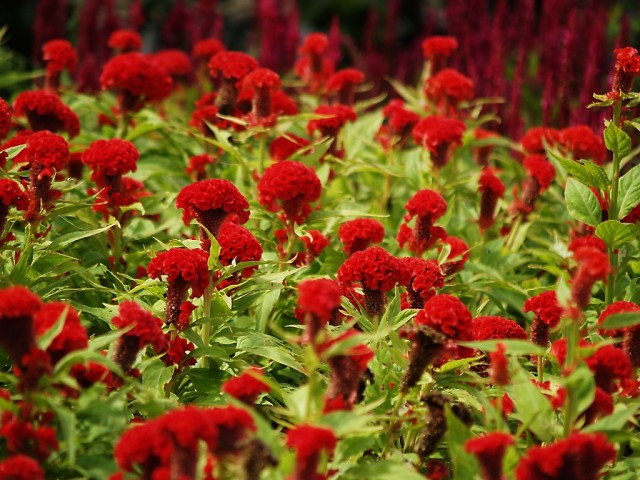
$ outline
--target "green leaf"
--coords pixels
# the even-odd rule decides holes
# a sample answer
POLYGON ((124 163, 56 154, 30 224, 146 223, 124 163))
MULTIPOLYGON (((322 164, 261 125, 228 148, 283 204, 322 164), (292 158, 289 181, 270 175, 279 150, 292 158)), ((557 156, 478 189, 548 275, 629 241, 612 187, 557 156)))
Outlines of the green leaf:
POLYGON ((573 424, 580 414, 590 407, 595 397, 595 380, 593 374, 586 364, 582 363, 565 380, 564 385, 575 407, 572 411, 573 418, 564 420, 573 424))
POLYGON ((592 191, 586 186, 572 178, 568 178, 565 192, 565 201, 570 215, 577 220, 594 227, 600 224, 602 212, 598 200, 592 191))
POLYGON ((425 477, 415 471, 410 464, 395 460, 385 460, 378 462, 365 465, 361 465, 351 468, 344 474, 344 478, 353 479, 382 479, 387 480, 392 478, 395 480, 424 480, 425 477))
POLYGON ((497 344, 499 343, 504 345, 506 349, 506 353, 516 355, 528 355, 545 356, 547 350, 527 340, 507 339, 500 339, 498 340, 488 340, 468 342, 457 342, 461 345, 480 350, 491 352, 497 350, 497 344))
POLYGON ((110 229, 116 225, 114 223, 109 225, 96 229, 78 232, 74 232, 57 237, 51 244, 48 249, 55 250, 64 247, 77 241, 86 238, 97 235, 106 231, 110 229))
POLYGON ((6 160, 10 160, 17 156, 25 147, 26 149, 26 142, 25 144, 19 145, 13 147, 9 147, 1 151, 6 153, 7 157, 6 156, 6 160))
POLYGON ((633 168, 620 178, 619 185, 619 191, 617 205, 618 218, 623 218, 637 206, 640 202, 640 165, 633 168))
POLYGON ((610 415, 603 418, 592 424, 587 426, 582 429, 583 432, 590 432, 605 431, 618 432, 624 428, 635 414, 640 408, 640 405, 631 405, 610 415))
POLYGON ((640 324, 640 312, 626 312, 611 315, 605 318, 605 320, 598 327, 601 329, 618 329, 631 327, 640 324))
POLYGON ((631 150, 631 138, 621 129, 612 122, 610 122, 604 132, 604 141, 607 148, 620 158, 623 158, 628 155, 631 150))
POLYGON ((475 478, 475 473, 477 470, 477 462, 473 455, 466 451, 464 445, 472 436, 468 427, 457 417, 452 412, 448 404, 445 412, 447 424, 447 444, 453 464, 453 480, 467 480, 475 478))
POLYGON ((580 162, 560 156, 554 153, 550 152, 555 160, 573 177, 587 186, 606 191, 610 188, 610 182, 603 168, 589 161, 584 161, 580 162))
POLYGON ((63 310, 59 316, 54 324, 43 335, 39 337, 37 342, 38 348, 42 350, 46 350, 51 344, 55 338, 59 335, 63 328, 69 310, 69 306, 65 306, 63 310))
POLYGON ((292 355, 288 351, 275 337, 268 335, 255 332, 238 338, 237 345, 237 350, 269 359, 298 371, 299 372, 304 372, 304 369, 300 363, 296 361, 292 355))
POLYGON ((638 229, 635 224, 628 224, 613 220, 607 220, 596 227, 595 234, 604 241, 607 246, 611 248, 617 248, 622 245, 633 241, 637 237, 638 229))

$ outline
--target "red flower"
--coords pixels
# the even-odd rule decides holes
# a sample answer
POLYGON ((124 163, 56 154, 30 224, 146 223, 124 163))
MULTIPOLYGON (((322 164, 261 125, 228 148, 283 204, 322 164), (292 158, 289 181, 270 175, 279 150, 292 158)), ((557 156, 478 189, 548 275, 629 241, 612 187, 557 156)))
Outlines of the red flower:
POLYGON ((71 43, 63 39, 55 39, 47 42, 42 46, 43 58, 46 64, 46 74, 45 79, 47 86, 54 89, 58 88, 60 80, 60 76, 65 70, 71 74, 75 72, 77 65, 77 54, 71 43))
POLYGON ((188 125, 198 128, 204 135, 209 137, 213 136, 212 130, 207 123, 219 129, 239 128, 239 125, 230 122, 218 116, 219 113, 221 113, 217 106, 213 105, 203 105, 194 110, 188 125))
POLYGON ((297 152, 310 145, 310 141, 301 137, 288 133, 284 136, 278 137, 272 141, 269 147, 270 158, 275 161, 280 161, 287 160, 297 152))
POLYGON ((430 299, 436 294, 436 290, 444 286, 444 276, 438 264, 435 260, 425 260, 420 258, 410 257, 406 257, 401 259, 410 271, 410 280, 406 285, 409 302, 409 308, 423 308, 424 302, 430 299))
POLYGON ((329 239, 323 235, 319 230, 309 230, 300 238, 305 248, 304 255, 300 256, 299 258, 302 264, 310 265, 322 252, 329 244, 329 239))
POLYGON ((538 184, 538 194, 541 194, 548 189, 555 178, 556 172, 552 164, 542 155, 529 155, 523 161, 523 165, 528 175, 536 180, 538 184))
POLYGON ((321 135, 336 138, 341 128, 348 122, 352 122, 357 119, 357 115, 351 107, 341 104, 329 105, 331 106, 323 105, 317 107, 313 112, 314 115, 322 116, 326 118, 319 118, 310 120, 307 125, 307 133, 312 136, 315 131, 319 131, 321 135))
POLYGON ((0 140, 4 139, 11 130, 11 109, 8 103, 4 99, 0 98, 0 140))
POLYGON ((364 250, 369 247, 372 243, 380 243, 384 238, 385 231, 383 226, 379 221, 369 218, 353 219, 340 225, 338 233, 341 241, 343 243, 345 251, 349 256, 356 252, 364 250))
MULTIPOLYGON (((187 355, 195 349, 194 344, 178 336, 173 339, 170 338, 172 334, 167 334, 167 345, 166 353, 162 358, 163 362, 168 366, 173 365, 177 365, 179 369, 187 365, 194 365, 198 362, 194 357, 186 359, 187 355)), ((190 302, 184 302, 183 305, 187 304, 192 305, 190 302)), ((188 318, 185 322, 181 323, 187 324, 188 322, 188 318)))
POLYGON ((305 340, 313 343, 321 329, 329 322, 334 322, 337 318, 342 298, 342 289, 335 281, 327 279, 317 279, 302 281, 297 288, 299 313, 297 310, 296 315, 305 325, 305 340))
POLYGON ((415 318, 416 325, 426 325, 444 334, 450 338, 460 340, 470 340, 473 338, 471 330, 472 322, 472 314, 464 304, 457 298, 448 294, 438 294, 426 301, 422 310, 420 310, 415 318))
POLYGON ((186 168, 186 173, 190 175, 194 174, 196 180, 200 181, 206 179, 207 176, 206 167, 211 164, 215 163, 215 158, 208 154, 203 154, 192 156, 189 160, 188 165, 186 168))
POLYGON ((235 398, 249 405, 254 404, 260 394, 270 392, 270 388, 267 384, 260 380, 264 375, 263 369, 252 367, 239 376, 230 379, 223 383, 221 390, 235 398))
POLYGON ((114 139, 94 141, 82 154, 82 162, 90 167, 92 171, 91 180, 95 181, 98 185, 104 187, 109 186, 113 178, 128 173, 136 171, 139 152, 133 143, 125 140, 114 138, 114 139))
MULTIPOLYGON (((0 146, 0 167, 4 168, 8 156, 6 152, 2 151, 9 148, 26 144, 28 138, 33 132, 29 130, 22 130, 17 132, 13 137, 9 139, 0 146)), ((24 163, 28 163, 28 158, 26 149, 24 149, 19 153, 13 157, 12 161, 14 165, 24 163)))
POLYGON ((10 179, 2 178, 0 181, 0 245, 3 240, 2 237, 5 228, 7 216, 11 207, 13 207, 23 211, 27 209, 29 204, 29 198, 27 193, 20 186, 20 184, 10 179))
POLYGON ((614 461, 616 453, 614 446, 608 442, 606 437, 601 433, 587 434, 575 432, 565 439, 543 446, 535 446, 529 449, 521 460, 516 470, 516 480, 563 480, 568 479, 597 480, 600 476, 599 472, 606 463, 614 461))
POLYGON ((454 149, 462 143, 462 136, 466 129, 465 124, 456 119, 431 115, 419 121, 413 128, 412 133, 414 141, 417 145, 425 147, 431 154, 431 160, 435 168, 441 168, 448 162, 454 149))
POLYGON ((621 92, 628 93, 631 89, 634 76, 637 76, 640 72, 640 57, 637 50, 631 47, 614 49, 614 51, 616 58, 616 62, 614 66, 614 75, 612 87, 613 92, 621 92))
MULTIPOLYGON (((636 367, 640 366, 640 326, 634 326, 620 329, 606 330, 599 329, 602 334, 613 336, 624 336, 623 349, 628 356, 633 366, 636 367)), ((602 324, 609 316, 620 313, 627 313, 640 312, 640 306, 632 302, 622 301, 616 301, 603 310, 598 319, 598 325, 602 324)))
POLYGON ((286 437, 286 445, 296 451, 296 466, 294 475, 291 480, 306 480, 318 478, 317 470, 319 465, 320 453, 324 451, 331 455, 336 447, 337 439, 332 430, 328 428, 303 424, 295 427, 287 432, 286 437))
POLYGON ((489 372, 490 384, 495 385, 504 386, 510 384, 509 364, 507 356, 505 355, 506 349, 503 343, 498 343, 496 351, 489 353, 490 365, 489 372))
POLYGON ((420 119, 419 115, 405 108, 404 102, 395 98, 389 102, 383 109, 383 115, 386 123, 380 127, 376 137, 385 149, 389 148, 391 139, 386 139, 385 135, 397 137, 396 141, 400 147, 404 146, 409 137, 414 126, 420 119))
POLYGON ((142 39, 139 33, 133 30, 120 29, 115 31, 110 35, 107 43, 110 48, 117 51, 119 53, 127 53, 139 51, 142 47, 142 39))
POLYGON ((514 440, 512 436, 508 434, 500 432, 493 432, 467 441, 465 444, 465 450, 477 457, 482 469, 484 480, 500 480, 502 477, 502 466, 503 460, 506 450, 509 446, 514 444, 514 440))
MULTIPOLYGON (((148 421, 127 430, 123 433, 114 448, 114 457, 119 467, 125 471, 130 472, 136 472, 136 465, 140 465, 140 470, 142 473, 142 478, 151 478, 156 469, 161 466, 163 460, 160 456, 161 452, 155 452, 159 434, 160 434, 158 422, 148 421)), ((167 445, 166 448, 171 448, 171 445, 167 445)))
POLYGON ((445 236, 442 240, 442 242, 449 245, 450 251, 445 261, 441 265, 441 269, 445 275, 452 275, 462 270, 469 257, 469 246, 460 238, 452 236, 445 236))
POLYGON ((190 57, 183 51, 175 49, 170 49, 166 50, 161 50, 152 55, 152 60, 155 62, 170 75, 174 81, 183 80, 187 80, 193 72, 193 66, 190 57))
POLYGON ((530 298, 525 301, 523 312, 534 312, 534 320, 530 328, 529 336, 532 342, 541 346, 547 346, 549 339, 549 329, 557 326, 562 317, 564 310, 558 302, 556 291, 547 291, 530 298))
POLYGON ((80 129, 79 118, 73 111, 60 100, 56 94, 45 90, 39 90, 35 91, 26 91, 19 94, 16 98, 13 105, 14 115, 19 116, 26 116, 32 131, 48 130, 52 132, 57 132, 66 131, 70 138, 78 135, 80 129))
POLYGON ((151 59, 139 53, 123 53, 114 57, 105 64, 100 79, 102 90, 110 89, 119 94, 120 109, 124 111, 137 111, 141 109, 145 102, 155 102, 165 99, 172 91, 172 82, 170 74, 151 59))
POLYGON ((255 423, 252 417, 246 410, 231 406, 216 408, 209 410, 209 414, 215 424, 218 428, 219 436, 219 441, 217 449, 213 453, 216 455, 237 454, 247 444, 250 433, 256 431, 255 423))
POLYGON ((418 191, 405 205, 408 214, 404 216, 404 222, 401 226, 397 238, 401 248, 407 242, 409 250, 418 255, 420 255, 434 245, 439 238, 443 238, 446 235, 443 229, 433 225, 439 218, 443 216, 447 209, 447 204, 443 197, 438 193, 432 190, 427 189, 418 191), (412 220, 414 216, 417 216, 413 230, 407 224, 412 220))
POLYGON ((373 316, 382 314, 386 303, 385 293, 398 284, 406 284, 410 274, 409 270, 400 259, 392 256, 386 251, 379 247, 370 247, 365 250, 355 253, 344 261, 338 270, 337 279, 346 288, 361 287, 364 294, 364 307, 367 314, 373 316))
POLYGON ((544 154, 546 150, 545 148, 545 144, 552 147, 560 142, 560 132, 554 128, 539 126, 537 127, 533 127, 528 130, 522 138, 520 142, 525 152, 529 154, 544 154))
POLYGON ((204 247, 208 242, 208 236, 202 227, 206 228, 213 236, 217 237, 220 228, 229 215, 234 215, 236 223, 243 224, 247 222, 250 214, 248 201, 238 190, 232 182, 222 179, 209 179, 196 182, 186 186, 179 193, 176 200, 176 206, 183 210, 182 218, 185 225, 189 225, 192 219, 197 218, 201 225, 200 236, 204 247))
POLYGON ((252 109, 248 117, 249 125, 270 126, 275 124, 277 117, 272 106, 272 93, 281 87, 281 81, 279 75, 275 72, 266 68, 257 68, 244 77, 242 83, 245 88, 250 88, 253 92, 252 105, 252 109))
POLYGON ((30 351, 35 345, 35 337, 32 317, 43 306, 39 297, 24 287, 14 286, 0 289, 0 326, 0 345, 9 355, 14 363, 19 363, 23 355, 30 351))
POLYGON ((575 253, 578 250, 585 247, 596 248, 602 251, 606 251, 606 245, 603 240, 593 235, 584 235, 586 236, 575 238, 568 246, 568 250, 575 253))
POLYGON ((583 309, 589 304, 591 297, 591 290, 596 281, 601 280, 607 283, 607 277, 611 271, 611 268, 607 254, 599 249, 591 247, 584 247, 574 253, 574 258, 579 264, 578 270, 574 273, 571 291, 572 300, 579 309, 583 309))
MULTIPOLYGON (((243 227, 232 222, 227 221, 221 226, 217 239, 221 248, 219 256, 220 263, 224 266, 228 266, 234 263, 257 261, 261 259, 263 251, 260 244, 250 231, 243 227)), ((250 278, 259 266, 250 266, 243 269, 232 278, 226 281, 225 285, 238 282, 241 278, 250 278)))
POLYGON ((224 44, 219 40, 215 38, 207 38, 199 40, 195 43, 192 49, 192 55, 195 59, 197 63, 208 63, 211 58, 218 53, 225 50, 224 44))
POLYGON ((428 79, 425 84, 424 90, 427 97, 435 101, 442 100, 446 100, 454 105, 462 101, 473 99, 474 93, 474 83, 470 78, 451 68, 447 68, 440 71, 428 79))
POLYGON ((345 105, 353 105, 355 98, 355 87, 365 82, 365 77, 363 72, 354 68, 347 68, 336 72, 329 77, 326 84, 326 88, 327 92, 337 94, 338 103, 345 105))
POLYGON ((473 319, 472 327, 473 340, 511 339, 526 339, 527 335, 523 328, 513 320, 498 316, 480 316, 473 319))
POLYGON ((241 52, 227 51, 222 51, 211 57, 209 64, 209 70, 212 77, 216 78, 221 76, 221 83, 216 100, 216 105, 222 114, 229 115, 235 114, 235 110, 237 99, 239 82, 252 71, 259 67, 257 60, 250 56, 241 52))
POLYGON ((500 178, 495 175, 494 170, 489 167, 485 167, 479 179, 479 191, 482 193, 480 210, 479 223, 481 231, 491 227, 495 222, 494 216, 495 210, 498 200, 504 196, 505 188, 504 184, 500 178))
POLYGON ((424 58, 429 61, 430 65, 431 74, 434 74, 444 68, 446 61, 458 48, 458 42, 454 37, 442 36, 433 36, 425 39, 422 43, 422 50, 424 58))
POLYGON ((622 350, 612 345, 607 345, 600 348, 591 356, 586 359, 587 364, 594 374, 596 386, 600 388, 605 392, 610 394, 616 391, 627 382, 635 378, 635 371, 626 353, 622 350))
POLYGON ((590 127, 583 125, 579 125, 566 128, 560 131, 560 143, 564 149, 576 159, 590 159, 599 165, 603 165, 606 160, 606 149, 601 137, 593 132, 590 127))
POLYGON ((44 472, 38 462, 30 457, 25 455, 14 455, 0 462, 0 479, 5 480, 45 480, 44 472))
POLYGON ((311 92, 316 92, 325 85, 326 79, 334 72, 334 66, 332 61, 324 55, 329 45, 329 41, 327 36, 321 33, 310 33, 305 39, 303 43, 298 50, 301 57, 296 63, 294 67, 295 73, 307 83, 311 92))
POLYGON ((79 316, 77 311, 69 305, 61 302, 51 302, 43 305, 41 309, 34 315, 33 319, 36 337, 40 337, 52 328, 66 309, 66 313, 62 329, 59 334, 55 337, 47 349, 47 352, 50 356, 54 364, 71 351, 86 349, 88 345, 88 337, 85 328, 81 325, 79 316))
POLYGON ((301 224, 306 220, 311 210, 309 204, 319 199, 321 192, 321 184, 314 170, 299 162, 294 161, 278 162, 267 168, 258 185, 260 203, 270 211, 275 212, 283 209, 285 218, 290 222, 301 224))

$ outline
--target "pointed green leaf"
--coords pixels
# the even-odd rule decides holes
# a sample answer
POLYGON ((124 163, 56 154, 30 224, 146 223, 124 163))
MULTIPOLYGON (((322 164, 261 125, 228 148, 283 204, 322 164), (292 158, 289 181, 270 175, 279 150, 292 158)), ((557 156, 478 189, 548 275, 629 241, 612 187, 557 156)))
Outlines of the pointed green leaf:
POLYGON ((592 191, 586 186, 572 178, 569 178, 565 190, 565 198, 568 210, 570 215, 577 220, 581 221, 586 224, 594 227, 600 224, 602 212, 598 200, 592 191))
POLYGON ((628 155, 631 150, 631 138, 620 128, 611 121, 604 132, 604 141, 607 148, 620 158, 623 158, 628 155))
POLYGON ((640 165, 633 168, 620 178, 619 185, 619 190, 617 206, 618 218, 623 218, 637 206, 640 202, 640 165))
POLYGON ((609 248, 617 248, 620 246, 633 241, 637 237, 638 229, 635 224, 627 224, 612 220, 608 220, 598 225, 595 231, 596 236, 602 239, 609 248))

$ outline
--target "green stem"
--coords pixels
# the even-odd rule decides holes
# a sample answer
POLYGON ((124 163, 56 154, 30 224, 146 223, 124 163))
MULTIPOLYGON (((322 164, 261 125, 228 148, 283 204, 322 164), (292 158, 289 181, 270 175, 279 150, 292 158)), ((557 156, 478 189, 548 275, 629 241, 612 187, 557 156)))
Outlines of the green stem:
POLYGON ((506 241, 505 243, 505 247, 507 250, 511 250, 516 237, 522 223, 522 218, 519 214, 515 219, 506 241))
MULTIPOLYGON (((620 159, 617 151, 613 151, 613 167, 612 183, 608 213, 608 220, 618 220, 618 197, 620 173, 620 159)), ((611 267, 611 272, 608 276, 607 286, 605 290, 605 305, 610 305, 614 300, 615 285, 617 273, 616 269, 617 263, 617 255, 612 247, 607 249, 611 267)), ((613 103, 613 116, 612 121, 615 126, 620 127, 620 122, 622 102, 620 98, 613 103)))
POLYGON ((401 392, 395 405, 391 413, 390 418, 390 430, 386 438, 385 444, 382 450, 382 457, 384 458, 391 447, 395 441, 398 435, 400 428, 400 421, 396 420, 399 415, 400 409, 404 406, 406 398, 406 393, 401 392))
POLYGON ((264 168, 266 156, 266 134, 260 134, 259 143, 258 160, 259 158, 258 172, 260 176, 264 172, 264 168))
MULTIPOLYGON (((204 346, 207 347, 210 345, 210 340, 212 323, 211 316, 211 302, 213 291, 213 284, 210 279, 209 284, 205 290, 203 298, 203 315, 205 320, 202 326, 201 332, 201 336, 204 346)), ((202 359, 203 367, 207 368, 209 365, 209 360, 205 355, 202 359)))
MULTIPOLYGON (((572 319, 565 328, 565 337, 567 341, 567 350, 564 368, 567 373, 570 373, 574 368, 576 361, 576 356, 579 339, 579 324, 576 319, 572 319)), ((564 436, 568 437, 573 428, 573 419, 575 415, 576 402, 574 397, 575 393, 572 385, 567 385, 567 391, 565 407, 564 436)))

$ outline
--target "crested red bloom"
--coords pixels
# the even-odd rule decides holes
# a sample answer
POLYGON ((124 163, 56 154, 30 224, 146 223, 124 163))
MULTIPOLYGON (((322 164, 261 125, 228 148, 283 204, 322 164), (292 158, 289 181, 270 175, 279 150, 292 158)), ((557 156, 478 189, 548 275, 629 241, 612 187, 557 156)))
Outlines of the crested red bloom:
POLYGON ((404 102, 398 99, 393 99, 382 110, 385 120, 385 124, 381 126, 377 135, 379 140, 383 147, 387 148, 388 141, 383 138, 386 131, 389 135, 398 137, 398 145, 403 146, 408 139, 414 126, 419 122, 420 116, 416 113, 407 109, 404 102))
POLYGON ((507 448, 514 444, 514 439, 511 435, 501 432, 494 432, 469 440, 465 444, 465 450, 475 456, 480 463, 483 474, 483 480, 501 480, 502 476, 502 465, 504 456, 507 448))
POLYGON ((640 56, 635 48, 631 47, 626 47, 613 50, 616 57, 616 61, 614 67, 614 75, 612 89, 615 92, 620 92, 628 93, 631 89, 634 76, 640 75, 640 56))
POLYGON ((43 306, 39 297, 24 287, 14 286, 0 289, 0 326, 0 345, 10 356, 14 363, 18 363, 25 354, 35 346, 35 337, 32 316, 43 306))
POLYGON ((445 275, 452 275, 462 270, 469 257, 469 245, 461 239, 457 237, 447 235, 442 240, 443 243, 449 245, 450 251, 445 261, 441 265, 441 269, 445 275))
POLYGON ((516 480, 560 480, 569 479, 596 480, 600 478, 600 471, 606 463, 614 461, 616 453, 614 446, 609 443, 605 435, 601 433, 586 434, 574 431, 568 438, 551 443, 544 446, 535 446, 530 448, 522 458, 516 470, 516 480))
POLYGON ((121 29, 115 31, 110 35, 107 43, 110 48, 120 53, 127 53, 140 51, 142 48, 142 39, 139 33, 133 30, 121 29))
POLYGON ((124 111, 139 111, 146 102, 155 102, 165 99, 172 91, 172 79, 168 72, 150 58, 142 54, 134 52, 116 55, 105 64, 100 79, 102 90, 112 90, 119 95, 120 109, 124 111))
POLYGON ((384 238, 385 231, 383 225, 377 220, 369 218, 361 218, 348 221, 340 225, 338 233, 341 241, 343 243, 345 251, 349 256, 356 252, 366 249, 373 243, 380 243, 384 238))
POLYGON ((251 367, 239 376, 229 379, 222 384, 221 390, 244 403, 251 405, 254 404, 260 394, 270 392, 271 388, 260 379, 264 377, 264 371, 259 368, 251 367))
POLYGON ((364 73, 360 70, 353 68, 347 68, 336 72, 329 77, 326 84, 327 93, 337 93, 338 103, 346 105, 351 105, 354 103, 356 86, 364 83, 365 79, 364 73))
POLYGON ((45 480, 44 471, 36 460, 26 455, 14 455, 5 459, 0 462, 0 479, 5 480, 45 480))
POLYGON ((238 81, 242 79, 252 71, 259 67, 258 61, 253 57, 242 52, 232 51, 226 51, 222 50, 212 57, 209 63, 209 69, 211 74, 214 78, 220 75, 226 78, 238 81))
POLYGON ((69 305, 61 302, 51 302, 43 305, 41 309, 33 316, 34 327, 36 337, 40 337, 53 328, 56 323, 66 310, 62 329, 47 348, 47 352, 51 358, 52 362, 55 363, 70 352, 87 348, 88 344, 88 338, 86 330, 82 325, 77 311, 69 305))
POLYGON ((279 75, 275 72, 266 68, 256 68, 244 77, 242 82, 245 87, 253 90, 252 109, 248 117, 250 125, 270 126, 275 124, 277 117, 273 109, 272 102, 272 93, 281 87, 281 81, 279 75))
POLYGON ((462 101, 473 99, 474 93, 474 83, 470 78, 451 68, 447 68, 440 71, 427 80, 424 87, 425 95, 434 101, 445 100, 450 102, 454 105, 462 101))
POLYGON ((479 316, 474 318, 471 326, 473 338, 475 340, 510 339, 526 339, 527 335, 523 328, 513 320, 498 316, 479 316))
MULTIPOLYGON (((245 228, 232 222, 228 221, 221 226, 217 239, 220 246, 219 262, 224 266, 226 266, 236 263, 255 261, 260 261, 263 251, 261 245, 251 232, 245 228)), ((250 278, 258 267, 256 266, 250 266, 243 269, 232 278, 227 280, 226 284, 235 283, 241 278, 250 278)))
POLYGON ((301 282, 297 287, 298 299, 297 303, 299 308, 296 312, 296 316, 305 324, 305 340, 313 343, 321 330, 327 323, 334 322, 337 318, 342 298, 342 290, 339 284, 333 280, 325 279, 314 279, 301 282))
POLYGON ((529 155, 523 161, 523 165, 528 175, 536 180, 539 186, 538 192, 541 194, 548 189, 555 178, 556 172, 552 164, 542 155, 529 155))
POLYGON ((27 192, 22 189, 19 183, 7 178, 2 178, 0 181, 0 245, 10 207, 14 207, 19 210, 25 211, 29 205, 29 197, 27 192))
POLYGON ((16 98, 13 105, 13 111, 14 115, 19 117, 26 116, 32 131, 48 130, 52 132, 65 132, 71 137, 78 135, 80 129, 79 118, 68 106, 63 103, 55 93, 45 90, 37 90, 35 91, 26 91, 19 94, 16 98))
POLYGON ((161 50, 152 55, 152 60, 155 62, 167 72, 168 72, 175 81, 180 80, 186 80, 193 72, 193 65, 189 56, 183 51, 176 49, 169 49, 167 50, 161 50))
POLYGON ((116 138, 112 139, 94 141, 82 154, 82 159, 83 163, 90 167, 92 171, 91 179, 101 186, 106 186, 110 183, 109 180, 115 177, 136 171, 139 153, 134 144, 126 140, 116 138))
POLYGON ((547 346, 549 339, 549 329, 557 326, 561 320, 564 310, 558 302, 556 291, 547 291, 530 298, 525 301, 523 312, 534 312, 534 320, 530 328, 529 336, 532 342, 542 346, 547 346))
POLYGON ((425 302, 423 309, 419 311, 415 319, 416 325, 426 325, 444 334, 450 338, 460 340, 470 340, 473 338, 471 330, 472 322, 472 314, 464 304, 457 298, 448 294, 437 294, 425 302))
POLYGON ((593 235, 584 235, 586 236, 575 238, 568 246, 568 250, 575 253, 578 250, 585 247, 596 248, 603 251, 606 251, 606 245, 603 240, 593 235))
MULTIPOLYGON (((0 167, 4 168, 7 158, 7 153, 2 151, 9 148, 17 146, 25 145, 29 136, 34 133, 30 130, 22 130, 17 132, 14 136, 10 138, 0 146, 0 167)), ((12 162, 15 164, 28 163, 28 151, 24 149, 19 153, 13 157, 12 162)))
POLYGON ((218 53, 225 50, 224 44, 219 40, 215 38, 208 38, 199 40, 195 43, 192 49, 192 55, 195 59, 197 63, 204 62, 208 63, 211 58, 218 53))
POLYGON ((349 106, 340 104, 330 105, 331 106, 324 105, 317 107, 313 112, 313 114, 326 117, 310 120, 307 125, 307 132, 311 135, 318 130, 323 136, 336 137, 343 126, 348 122, 357 120, 357 116, 354 110, 349 106))
POLYGON ((364 304, 365 310, 370 316, 380 315, 384 310, 386 299, 384 294, 399 284, 406 284, 410 274, 409 270, 401 260, 391 255, 381 247, 370 247, 364 250, 355 253, 345 260, 338 270, 337 277, 339 282, 346 288, 361 287, 364 293, 364 304))
MULTIPOLYGON (((631 313, 640 311, 640 307, 635 303, 627 301, 616 301, 606 307, 601 313, 598 319, 598 324, 602 324, 609 316, 621 313, 631 313)), ((624 334, 624 329, 604 330, 600 329, 601 333, 611 336, 620 336, 624 334)))
POLYGON ((520 142, 526 153, 533 154, 545 154, 545 144, 552 147, 560 142, 560 132, 554 128, 539 126, 537 127, 533 127, 528 130, 522 138, 520 142))
MULTIPOLYGON (((192 357, 193 358, 186 359, 187 355, 195 349, 194 344, 176 335, 172 340, 170 333, 166 335, 167 339, 167 345, 166 354, 161 358, 166 365, 177 365, 179 369, 187 365, 194 365, 197 363, 197 359, 192 357)), ((191 303, 189 302, 184 302, 183 305, 191 303)), ((182 323, 188 323, 188 318, 187 321, 182 323)))
POLYGON ((314 55, 319 55, 323 54, 329 45, 328 37, 324 34, 320 33, 311 33, 305 37, 303 44, 299 48, 299 53, 302 54, 314 55))
POLYGON ((213 453, 216 455, 237 454, 244 448, 249 440, 250 433, 256 431, 256 426, 252 417, 246 410, 232 406, 214 408, 208 411, 211 418, 218 429, 219 437, 218 445, 213 453))
POLYGON ((448 58, 458 49, 458 42, 455 37, 445 36, 431 36, 422 41, 422 51, 425 58, 430 59, 438 57, 448 58))
POLYGON ((309 204, 319 199, 322 187, 319 179, 313 169, 297 161, 287 161, 274 164, 266 169, 258 185, 260 203, 270 211, 275 212, 282 210, 287 220, 300 224, 306 220, 311 210, 309 204))
POLYGON ((318 230, 309 229, 300 239, 306 249, 303 255, 299 257, 302 263, 308 265, 312 263, 314 259, 320 255, 329 244, 329 239, 318 230))
POLYGON ((505 188, 504 184, 500 178, 495 175, 494 170, 489 167, 485 167, 479 179, 479 191, 482 193, 480 210, 479 223, 481 231, 491 227, 495 222, 494 216, 495 210, 498 200, 504 196, 505 188))
MULTIPOLYGON (((504 386, 510 384, 510 378, 508 357, 506 355, 506 346, 502 343, 498 343, 495 351, 489 353, 490 366, 488 371, 489 375, 489 380, 492 385, 504 386)), ((526 339, 526 332, 524 337, 526 339)))
POLYGON ((77 54, 71 43, 63 39, 55 39, 47 42, 42 46, 43 58, 46 64, 46 82, 49 87, 55 89, 59 86, 60 75, 65 71, 71 74, 75 72, 77 65, 77 54))
POLYGON ((294 475, 291 480, 305 480, 318 478, 318 469, 321 452, 325 452, 331 456, 337 444, 337 439, 333 431, 329 428, 303 424, 295 427, 287 431, 286 438, 286 445, 296 451, 296 466, 294 475))
MULTIPOLYGON (((623 349, 629 358, 634 367, 640 366, 640 326, 636 325, 635 326, 619 329, 600 330, 602 334, 613 336, 624 336, 623 349)), ((633 302, 621 301, 616 301, 603 310, 598 319, 598 325, 602 324, 606 319, 612 315, 623 313, 631 313, 640 312, 640 306, 633 302)))
POLYGON ((334 72, 334 64, 326 54, 329 44, 329 40, 327 36, 321 33, 310 33, 305 39, 299 50, 300 58, 296 63, 294 67, 296 74, 307 83, 311 92, 316 92, 325 85, 327 78, 334 72))
POLYGON ((137 425, 125 431, 116 444, 114 450, 114 458, 119 467, 125 471, 130 472, 136 471, 136 465, 140 465, 140 470, 145 478, 151 478, 156 469, 161 466, 164 459, 160 455, 164 452, 156 451, 157 447, 158 437, 160 432, 158 422, 150 421, 137 425))
POLYGON ((412 133, 414 141, 417 145, 425 147, 431 154, 431 160, 435 168, 441 168, 448 162, 454 149, 462 143, 462 136, 466 129, 465 124, 456 119, 432 115, 419 121, 413 128, 412 133))
POLYGON ((622 350, 612 345, 605 345, 597 350, 595 353, 586 359, 586 363, 594 374, 595 382, 597 386, 607 393, 611 394, 620 389, 625 382, 635 378, 635 371, 627 354, 622 350))
POLYGON ((213 136, 212 131, 208 124, 220 129, 239 128, 240 126, 218 116, 219 113, 222 113, 217 106, 209 104, 207 105, 200 106, 193 111, 188 125, 198 128, 202 134, 209 137, 213 136))
POLYGON ((591 297, 591 290, 596 281, 601 280, 606 283, 608 274, 612 271, 607 254, 599 249, 591 247, 585 247, 578 250, 574 253, 574 258, 580 264, 573 276, 571 291, 572 300, 579 309, 583 309, 589 304, 591 297))
POLYGON ((598 165, 603 165, 606 160, 606 149, 602 138, 594 133, 591 128, 585 125, 579 125, 566 128, 560 131, 560 144, 575 160, 584 159, 590 159, 598 165))
POLYGON ((201 239, 206 245, 208 237, 202 227, 206 228, 213 236, 217 236, 222 224, 230 215, 234 215, 236 223, 243 224, 247 222, 250 214, 248 201, 238 190, 232 182, 224 179, 209 179, 196 182, 186 186, 179 193, 176 200, 176 206, 183 210, 182 218, 185 225, 189 225, 192 219, 197 218, 201 225, 201 239))
POLYGON ((410 271, 410 280, 406 285, 409 303, 410 308, 423 308, 425 300, 428 300, 436 294, 436 290, 444 286, 444 276, 438 264, 435 260, 426 260, 414 257, 405 257, 401 259, 410 271))
POLYGON ((0 98, 0 140, 4 139, 11 130, 11 109, 8 103, 4 99, 0 98))
POLYGON ((408 213, 404 216, 404 222, 401 226, 398 234, 397 239, 402 248, 407 242, 409 250, 419 255, 433 246, 439 238, 443 238, 446 234, 442 228, 433 225, 439 218, 443 216, 447 209, 447 204, 443 197, 438 193, 432 190, 424 189, 415 193, 405 206, 408 213), (407 224, 412 220, 414 216, 417 217, 412 230, 407 224))
POLYGON ((275 161, 280 161, 287 160, 297 152, 311 144, 309 140, 303 138, 289 133, 284 136, 278 137, 272 141, 269 147, 269 153, 271 158, 275 161))
POLYGON ((191 157, 186 168, 186 173, 189 175, 194 175, 196 180, 202 180, 206 179, 207 175, 206 169, 208 165, 215 163, 215 158, 208 154, 199 154, 191 157))

